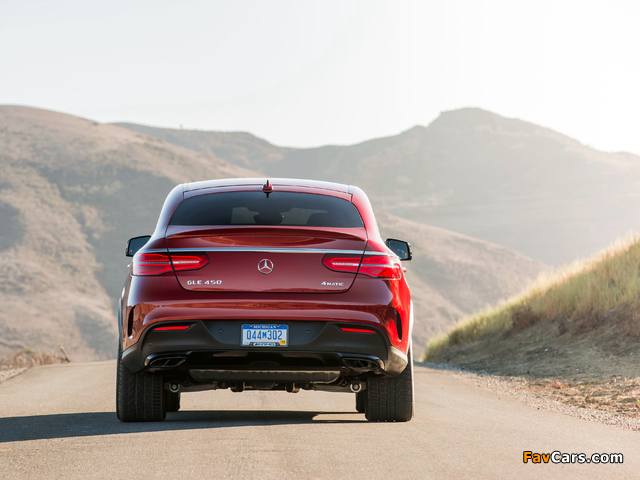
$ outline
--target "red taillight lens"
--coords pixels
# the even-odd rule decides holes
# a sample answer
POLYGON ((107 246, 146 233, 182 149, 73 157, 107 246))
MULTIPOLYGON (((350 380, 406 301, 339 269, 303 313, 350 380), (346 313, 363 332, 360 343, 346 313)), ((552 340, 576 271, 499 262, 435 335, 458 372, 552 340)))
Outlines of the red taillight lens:
POLYGON ((401 267, 398 261, 389 256, 365 256, 362 261, 359 272, 374 277, 381 278, 385 278, 397 280, 401 278, 401 267))
POLYGON ((157 331, 161 331, 180 330, 185 330, 189 328, 189 325, 185 325, 187 326, 172 326, 158 327, 153 330, 157 331))
POLYGON ((401 278, 401 267, 397 259, 393 257, 384 255, 378 255, 359 257, 361 256, 337 256, 328 254, 323 257, 323 264, 328 268, 335 271, 365 274, 373 277, 397 280, 401 278))
POLYGON ((137 253, 133 259, 133 275, 156 275, 172 271, 173 268, 177 271, 197 269, 202 267, 208 263, 210 258, 205 254, 181 255, 173 255, 154 253, 137 253))
POLYGON ((170 260, 168 254, 144 253, 137 253, 133 259, 133 275, 154 275, 172 271, 170 260))

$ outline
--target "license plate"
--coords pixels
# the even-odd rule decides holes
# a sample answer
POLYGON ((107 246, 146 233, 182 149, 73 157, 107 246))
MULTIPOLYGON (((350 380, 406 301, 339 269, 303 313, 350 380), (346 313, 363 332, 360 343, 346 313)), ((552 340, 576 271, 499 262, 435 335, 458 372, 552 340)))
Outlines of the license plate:
POLYGON ((246 325, 242 325, 242 337, 241 346, 256 347, 286 347, 288 344, 288 325, 246 325))

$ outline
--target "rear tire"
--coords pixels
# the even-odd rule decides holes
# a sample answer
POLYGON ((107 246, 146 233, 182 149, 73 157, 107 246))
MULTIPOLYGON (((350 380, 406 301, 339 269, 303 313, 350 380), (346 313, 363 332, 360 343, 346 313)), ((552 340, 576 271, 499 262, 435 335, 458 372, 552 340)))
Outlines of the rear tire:
POLYGON ((414 412, 413 358, 411 346, 408 351, 408 363, 404 371, 399 375, 395 377, 372 377, 367 380, 367 389, 363 392, 366 396, 366 404, 365 415, 367 420, 376 422, 385 421, 405 422, 412 419, 414 412))
POLYGON ((175 412, 179 411, 180 407, 180 401, 181 395, 179 391, 175 393, 170 391, 165 390, 166 395, 165 402, 167 412, 175 412))
POLYGON ((359 393, 355 393, 356 404, 355 408, 358 413, 365 413, 365 403, 366 393, 364 392, 357 392, 359 393))
POLYGON ((119 420, 125 422, 154 421, 163 421, 166 416, 165 400, 162 376, 157 374, 134 374, 128 370, 121 360, 122 352, 120 347, 118 354, 117 370, 116 414, 119 420))

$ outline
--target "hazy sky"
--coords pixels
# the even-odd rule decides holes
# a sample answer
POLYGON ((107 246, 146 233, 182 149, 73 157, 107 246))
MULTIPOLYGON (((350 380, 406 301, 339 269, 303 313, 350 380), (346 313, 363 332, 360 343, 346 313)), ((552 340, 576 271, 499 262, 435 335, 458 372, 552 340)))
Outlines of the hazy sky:
POLYGON ((625 150, 640 154, 640 1, 441 0, 293 1, 66 1, 0 0, 0 103, 27 105, 56 110, 105 122, 126 121, 177 128, 249 131, 279 145, 304 146, 346 144, 398 133, 417 124, 427 125, 444 110, 475 106, 547 126, 602 150, 625 150))

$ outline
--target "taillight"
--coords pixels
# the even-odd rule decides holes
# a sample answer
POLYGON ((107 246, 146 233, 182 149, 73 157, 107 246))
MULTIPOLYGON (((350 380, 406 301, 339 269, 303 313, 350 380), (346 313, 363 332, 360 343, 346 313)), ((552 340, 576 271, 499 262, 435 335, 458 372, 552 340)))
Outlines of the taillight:
POLYGON ((133 275, 156 275, 172 271, 172 269, 177 271, 198 269, 204 266, 210 261, 206 254, 180 255, 172 255, 156 253, 137 253, 133 259, 133 275))
POLYGON ((201 268, 206 265, 209 261, 207 254, 196 254, 194 255, 170 255, 173 266, 175 271, 192 270, 201 268))
POLYGON ((340 256, 335 256, 330 254, 326 254, 323 259, 323 264, 331 270, 342 272, 347 272, 356 273, 360 265, 361 256, 348 257, 340 256))
POLYGON ((168 254, 146 253, 137 253, 133 259, 133 275, 152 275, 164 273, 172 270, 170 260, 168 254))
POLYGON ((378 255, 359 257, 361 256, 339 256, 330 254, 326 254, 323 259, 323 264, 331 270, 335 271, 344 272, 365 274, 372 277, 397 280, 401 278, 401 267, 398 261, 393 257, 385 255, 378 255))
POLYGON ((382 278, 387 278, 397 280, 401 278, 401 267, 398 261, 389 256, 365 256, 362 261, 359 272, 373 277, 382 278))

